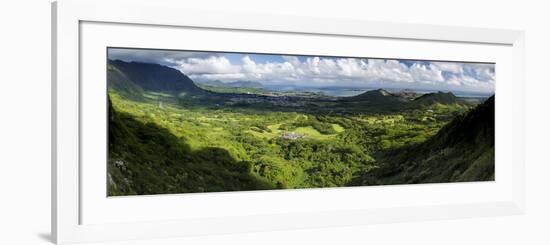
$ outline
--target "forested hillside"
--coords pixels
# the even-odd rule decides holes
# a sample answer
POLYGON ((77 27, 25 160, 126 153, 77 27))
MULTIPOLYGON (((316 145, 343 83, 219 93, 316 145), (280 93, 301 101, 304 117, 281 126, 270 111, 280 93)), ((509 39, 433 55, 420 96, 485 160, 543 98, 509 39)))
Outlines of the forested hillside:
POLYGON ((494 180, 494 128, 495 114, 494 95, 485 102, 466 114, 458 116, 452 121, 441 129, 438 133, 421 144, 403 147, 385 152, 381 158, 380 167, 366 174, 361 184, 371 185, 376 184, 430 183, 435 182, 454 182, 465 181, 494 180))
POLYGON ((183 139, 173 135, 170 131, 151 122, 147 123, 136 120, 129 114, 118 112, 112 107, 109 99, 109 137, 108 188, 109 195, 122 195, 176 193, 222 191, 256 189, 270 189, 275 188, 272 184, 252 174, 250 164, 235 160, 227 150, 217 147, 206 147, 194 151, 183 139))

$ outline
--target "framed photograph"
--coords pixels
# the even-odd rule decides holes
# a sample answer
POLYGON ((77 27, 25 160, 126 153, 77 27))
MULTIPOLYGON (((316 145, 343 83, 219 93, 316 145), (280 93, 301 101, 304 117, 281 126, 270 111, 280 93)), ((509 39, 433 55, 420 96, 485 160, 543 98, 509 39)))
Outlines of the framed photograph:
POLYGON ((52 4, 53 41, 52 148, 52 234, 57 243, 127 240, 257 231, 521 214, 524 209, 523 113, 524 109, 523 52, 523 31, 287 16, 270 16, 251 13, 196 11, 187 3, 166 0, 125 2, 121 1, 61 0, 52 4))

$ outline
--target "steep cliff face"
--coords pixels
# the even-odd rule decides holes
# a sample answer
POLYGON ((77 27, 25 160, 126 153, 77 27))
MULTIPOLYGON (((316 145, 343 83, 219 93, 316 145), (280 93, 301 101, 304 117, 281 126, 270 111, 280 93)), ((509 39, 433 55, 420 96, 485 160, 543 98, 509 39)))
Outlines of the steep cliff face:
POLYGON ((162 92, 174 94, 186 93, 187 94, 203 94, 206 92, 200 88, 188 77, 178 70, 168 67, 156 64, 133 62, 126 62, 118 60, 109 60, 108 78, 110 84, 118 84, 122 83, 127 84, 123 87, 136 86, 146 91, 157 92, 162 92), (131 83, 134 85, 127 85, 131 83))

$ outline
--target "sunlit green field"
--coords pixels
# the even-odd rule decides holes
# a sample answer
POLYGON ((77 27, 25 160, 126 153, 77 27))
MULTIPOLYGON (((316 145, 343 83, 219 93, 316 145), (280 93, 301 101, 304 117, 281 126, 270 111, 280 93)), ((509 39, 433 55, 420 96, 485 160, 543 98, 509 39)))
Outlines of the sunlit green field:
MULTIPOLYGON (((177 99, 170 95, 159 93, 146 93, 142 101, 125 99, 111 89, 109 96, 113 109, 142 125, 151 125, 168 131, 177 142, 189 148, 184 152, 200 152, 205 150, 220 149, 228 153, 229 162, 243 167, 243 172, 262 183, 248 189, 327 187, 354 185, 360 174, 378 166, 378 160, 381 152, 422 142, 434 134, 455 116, 468 110, 467 106, 438 104, 425 108, 380 114, 355 110, 349 113, 328 113, 311 110, 271 110, 260 107, 217 106, 213 104, 199 104, 190 106, 186 103, 178 103, 177 99)), ((177 162, 165 154, 181 154, 177 153, 155 152, 132 152, 132 156, 137 162, 147 158, 151 166, 177 162)), ((175 180, 164 181, 168 183, 174 182, 174 186, 163 186, 163 192, 180 192, 217 191, 217 188, 199 187, 202 180, 198 179, 197 186, 182 188, 177 186, 178 180, 167 172, 166 176, 175 180)), ((111 153, 110 163, 130 158, 122 149, 111 153)), ((110 164, 111 174, 115 177, 126 173, 110 164)), ((197 161, 205 162, 216 161, 216 158, 206 159, 199 156, 197 161)), ((226 183, 226 190, 247 188, 233 187, 226 183)), ((160 192, 154 187, 150 187, 149 193, 160 192)), ((210 172, 206 167, 202 171, 210 172)), ((133 175, 137 171, 146 171, 135 169, 133 175)), ((117 190, 110 193, 116 195, 117 190)))

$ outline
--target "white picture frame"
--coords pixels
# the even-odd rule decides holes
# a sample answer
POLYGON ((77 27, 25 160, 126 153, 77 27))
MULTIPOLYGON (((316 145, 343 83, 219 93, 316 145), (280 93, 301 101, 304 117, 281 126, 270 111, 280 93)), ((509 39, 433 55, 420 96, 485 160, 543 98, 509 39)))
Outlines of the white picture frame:
MULTIPOLYGON (((179 1, 165 0, 152 1, 142 0, 125 1, 87 0, 60 0, 52 4, 52 221, 52 237, 57 244, 86 242, 160 238, 197 235, 364 224, 370 224, 520 214, 524 212, 524 72, 524 35, 522 31, 367 21, 326 19, 294 16, 273 16, 250 13, 201 11, 190 9, 192 4, 179 1), (507 142, 507 178, 492 185, 475 184, 455 186, 434 184, 410 188, 406 186, 386 188, 363 187, 350 189, 338 188, 309 190, 238 193, 214 193, 201 196, 203 202, 209 202, 245 198, 252 200, 260 198, 275 198, 289 200, 302 196, 313 197, 343 198, 347 196, 377 193, 383 197, 393 193, 428 193, 424 198, 454 190, 462 193, 475 192, 480 196, 497 188, 500 194, 486 198, 471 198, 467 195, 462 195, 467 200, 460 201, 449 199, 444 202, 425 200, 410 200, 403 204, 400 199, 382 200, 373 206, 347 206, 336 203, 326 209, 320 208, 307 212, 302 209, 292 207, 280 212, 271 207, 257 213, 246 213, 224 214, 222 210, 214 215, 177 216, 173 219, 163 218, 155 221, 151 216, 163 213, 152 213, 140 220, 125 219, 122 215, 113 220, 104 217, 89 223, 83 221, 83 209, 96 204, 84 205, 87 193, 83 187, 86 168, 82 167, 82 139, 83 111, 81 95, 86 94, 81 83, 83 76, 83 55, 83 25, 102 23, 150 28, 163 27, 250 33, 261 32, 267 35, 286 34, 349 38, 366 38, 383 40, 400 40, 414 42, 437 42, 443 46, 460 44, 483 45, 503 47, 502 61, 506 64, 506 71, 499 81, 507 81, 500 90, 504 96, 497 95, 497 103, 506 104, 508 108, 505 116, 510 119, 503 134, 497 134, 497 142, 507 142), (507 92, 513 91, 515 96, 511 102, 507 92), (180 14, 182 10, 187 10, 185 15, 180 14)), ((182 200, 186 195, 160 195, 125 200, 125 205, 134 201, 137 205, 163 205, 167 207, 182 200)), ((95 182, 107 181, 93 177, 95 182)), ((195 204, 200 207, 200 199, 195 204)))

